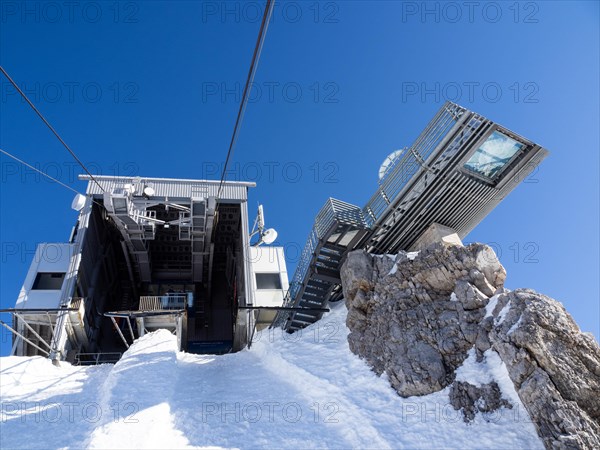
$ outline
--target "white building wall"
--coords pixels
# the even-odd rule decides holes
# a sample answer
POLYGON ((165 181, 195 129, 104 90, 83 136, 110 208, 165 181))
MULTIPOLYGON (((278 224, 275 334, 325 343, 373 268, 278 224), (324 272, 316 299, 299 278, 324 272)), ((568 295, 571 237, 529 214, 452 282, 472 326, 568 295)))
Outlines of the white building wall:
POLYGON ((73 249, 73 244, 65 243, 43 243, 38 245, 34 257, 15 305, 15 308, 24 309, 54 309, 60 306, 61 294, 62 290, 33 290, 32 288, 38 273, 44 272, 51 273, 65 273, 68 271, 73 249))
POLYGON ((269 246, 260 246, 258 247, 250 247, 250 262, 252 269, 252 288, 254 292, 254 306, 281 306, 286 292, 289 288, 288 276, 283 247, 269 246), (281 286, 281 289, 258 289, 257 284, 256 273, 261 274, 278 274, 281 286))

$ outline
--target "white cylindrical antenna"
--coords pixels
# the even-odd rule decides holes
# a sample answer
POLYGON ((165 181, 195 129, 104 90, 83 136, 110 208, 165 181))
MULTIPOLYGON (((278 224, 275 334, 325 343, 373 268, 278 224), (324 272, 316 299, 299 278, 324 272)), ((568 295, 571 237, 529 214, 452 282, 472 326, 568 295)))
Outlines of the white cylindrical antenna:
POLYGON ((258 230, 260 230, 262 232, 265 223, 264 218, 263 206, 260 204, 259 203, 257 217, 257 222, 258 230))

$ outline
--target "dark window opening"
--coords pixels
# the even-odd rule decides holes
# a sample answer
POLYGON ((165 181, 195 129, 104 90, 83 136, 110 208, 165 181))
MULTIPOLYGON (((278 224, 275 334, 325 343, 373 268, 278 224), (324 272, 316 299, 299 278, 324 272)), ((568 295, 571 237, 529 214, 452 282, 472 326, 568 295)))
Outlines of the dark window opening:
POLYGON ((49 273, 41 272, 37 274, 37 275, 33 284, 32 290, 60 290, 62 286, 65 277, 65 273, 49 273))
POLYGON ((279 273, 256 273, 256 279, 257 289, 282 289, 281 281, 279 273))

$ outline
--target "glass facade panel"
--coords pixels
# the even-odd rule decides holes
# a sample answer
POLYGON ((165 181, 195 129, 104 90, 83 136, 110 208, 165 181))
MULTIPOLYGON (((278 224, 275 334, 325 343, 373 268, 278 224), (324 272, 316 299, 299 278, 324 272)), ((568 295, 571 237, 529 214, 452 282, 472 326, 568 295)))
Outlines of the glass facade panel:
POLYGON ((512 159, 525 145, 495 130, 480 147, 474 153, 464 166, 467 169, 489 178, 494 178, 512 159))

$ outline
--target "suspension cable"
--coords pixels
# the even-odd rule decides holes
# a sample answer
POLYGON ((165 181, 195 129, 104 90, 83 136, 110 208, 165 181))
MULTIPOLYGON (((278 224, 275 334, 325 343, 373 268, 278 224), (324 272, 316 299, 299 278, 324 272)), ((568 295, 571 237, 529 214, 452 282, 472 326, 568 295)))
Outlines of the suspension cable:
MULTIPOLYGON (((15 156, 4 150, 0 147, 0 153, 1 153, 9 157, 23 165, 39 173, 49 179, 66 188, 79 195, 86 196, 70 186, 53 177, 39 169, 29 164, 15 156)), ((92 199, 93 202, 102 207, 103 205, 92 199)))
POLYGON ((21 96, 29 105, 55 136, 67 150, 83 169, 98 186, 104 193, 104 190, 100 184, 96 180, 83 163, 76 155, 61 137, 58 133, 29 99, 16 83, 5 70, 1 65, 0 70, 3 74, 17 91, 18 91, 21 96))
POLYGON ((250 87, 253 81, 264 42, 268 26, 274 6, 275 0, 267 0, 260 28, 251 63, 244 89, 234 128, 220 182, 216 201, 218 202, 220 198, 225 180, 226 171, 237 140, 240 127, 246 107, 250 87))

